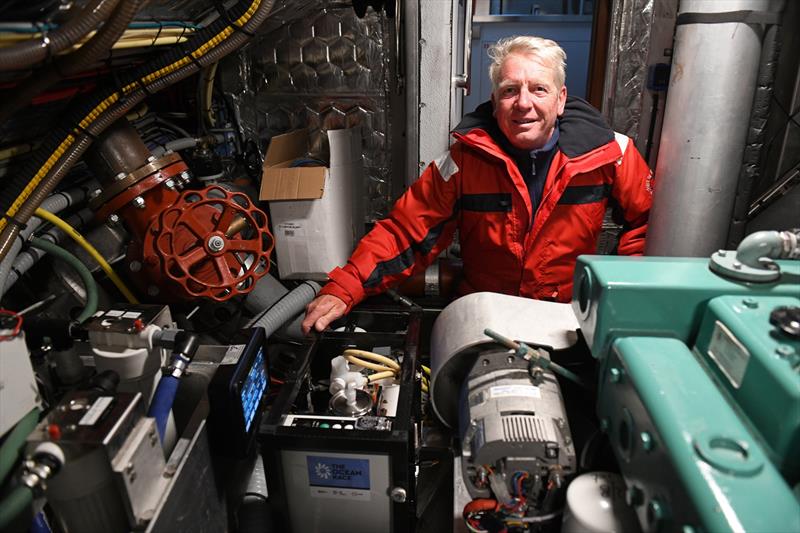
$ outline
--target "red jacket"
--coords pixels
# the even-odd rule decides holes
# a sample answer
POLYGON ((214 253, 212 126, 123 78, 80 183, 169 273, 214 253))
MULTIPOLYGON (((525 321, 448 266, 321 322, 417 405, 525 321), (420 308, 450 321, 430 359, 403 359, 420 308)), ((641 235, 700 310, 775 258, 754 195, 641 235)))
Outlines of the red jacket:
POLYGON ((329 272, 330 281, 320 293, 340 297, 351 308, 367 296, 379 293, 424 269, 449 245, 457 228, 464 268, 460 293, 487 291, 564 302, 571 300, 573 272, 577 255, 595 253, 609 197, 619 205, 626 223, 617 249, 620 254, 641 255, 644 250, 646 224, 652 198, 652 173, 630 139, 607 128, 598 112, 582 100, 570 97, 559 123, 560 133, 556 151, 547 174, 541 204, 532 219, 530 195, 515 162, 503 152, 490 134, 496 125, 486 109, 465 118, 454 134, 456 141, 445 156, 432 163, 396 203, 388 218, 378 222, 359 244, 345 267, 329 272))

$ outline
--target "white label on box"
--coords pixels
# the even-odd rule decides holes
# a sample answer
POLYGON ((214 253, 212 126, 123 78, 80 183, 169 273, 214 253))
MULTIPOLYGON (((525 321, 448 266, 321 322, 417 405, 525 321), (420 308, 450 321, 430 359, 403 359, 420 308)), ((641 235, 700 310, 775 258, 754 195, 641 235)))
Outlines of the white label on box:
POLYGON ((717 365, 720 370, 730 382, 733 387, 739 388, 748 365, 750 355, 746 347, 739 342, 730 330, 723 324, 719 321, 716 321, 707 352, 709 356, 717 365))
POLYGON ((320 487, 310 486, 311 497, 320 498, 345 499, 351 500, 370 501, 371 499, 371 491, 345 488, 338 488, 320 487))
POLYGON ((133 319, 137 319, 143 314, 139 312, 127 311, 129 312, 125 312, 122 316, 124 318, 133 319))
POLYGON ((282 223, 278 225, 278 230, 283 236, 289 240, 296 239, 305 239, 305 233, 304 228, 300 224, 293 222, 288 223, 282 223))
POLYGON ((103 414, 111 403, 114 397, 99 397, 92 405, 89 409, 83 416, 78 423, 78 425, 86 426, 90 426, 95 424, 103 414))
POLYGON ((124 313, 123 311, 117 310, 108 310, 105 315, 109 317, 121 317, 124 313))
POLYGON ((539 387, 530 385, 507 385, 503 386, 495 386, 490 389, 490 398, 509 397, 515 397, 523 396, 521 397, 540 398, 541 396, 539 387))

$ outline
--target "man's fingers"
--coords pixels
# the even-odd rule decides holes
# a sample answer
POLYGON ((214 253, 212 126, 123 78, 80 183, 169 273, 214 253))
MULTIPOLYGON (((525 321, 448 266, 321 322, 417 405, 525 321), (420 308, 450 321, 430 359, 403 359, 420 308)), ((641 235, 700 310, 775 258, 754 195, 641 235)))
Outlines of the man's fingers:
POLYGON ((329 295, 323 295, 310 302, 306 309, 306 315, 301 324, 301 331, 307 335, 312 328, 322 332, 330 323, 344 315, 346 304, 339 298, 329 295))

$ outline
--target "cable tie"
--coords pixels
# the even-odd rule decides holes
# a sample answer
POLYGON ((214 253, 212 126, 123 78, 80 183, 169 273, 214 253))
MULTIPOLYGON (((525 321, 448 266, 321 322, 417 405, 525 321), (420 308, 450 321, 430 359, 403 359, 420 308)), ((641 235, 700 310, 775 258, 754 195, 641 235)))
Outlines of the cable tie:
POLYGON ((195 66, 198 70, 198 72, 202 72, 205 68, 193 54, 194 50, 191 50, 187 52, 187 48, 191 48, 191 46, 187 46, 188 42, 180 44, 181 48, 185 57, 189 58, 189 59, 195 66))
POLYGON ((161 21, 159 19, 158 24, 158 30, 152 42, 151 43, 150 47, 155 47, 158 39, 163 29, 163 25, 161 21))
POLYGON ((8 220, 12 225, 17 226, 20 230, 21 231, 27 228, 27 224, 17 219, 13 216, 7 213, 5 213, 0 219, 4 218, 8 220))
POLYGON ((138 88, 140 88, 149 98, 149 96, 153 96, 155 93, 149 89, 148 85, 144 83, 139 79, 136 79, 134 82, 138 88))
POLYGON ((222 20, 224 21, 236 31, 240 32, 249 37, 253 37, 256 35, 254 33, 246 29, 231 19, 230 14, 225 8, 223 4, 220 0, 215 0, 214 5, 222 20))
POLYGON ((73 136, 77 137, 81 135, 84 135, 91 139, 93 142, 97 140, 97 137, 79 124, 76 124, 70 132, 73 136))

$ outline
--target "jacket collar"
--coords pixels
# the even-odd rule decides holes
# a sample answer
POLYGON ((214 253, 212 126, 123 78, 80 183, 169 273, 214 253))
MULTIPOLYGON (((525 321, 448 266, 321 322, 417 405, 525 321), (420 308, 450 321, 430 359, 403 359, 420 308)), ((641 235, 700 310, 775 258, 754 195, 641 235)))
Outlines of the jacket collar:
MULTIPOLYGON (((597 110, 581 98, 568 96, 563 114, 559 119, 559 137, 557 143, 558 148, 570 159, 578 158, 606 145, 614 140, 614 133, 597 110)), ((493 115, 492 103, 488 101, 477 107, 475 111, 464 116, 453 132, 456 138, 461 138, 478 147, 486 149, 491 147, 490 152, 496 153, 499 146, 492 140, 503 136, 493 115), (488 139, 480 136, 476 130, 482 131, 488 135, 488 139)))

